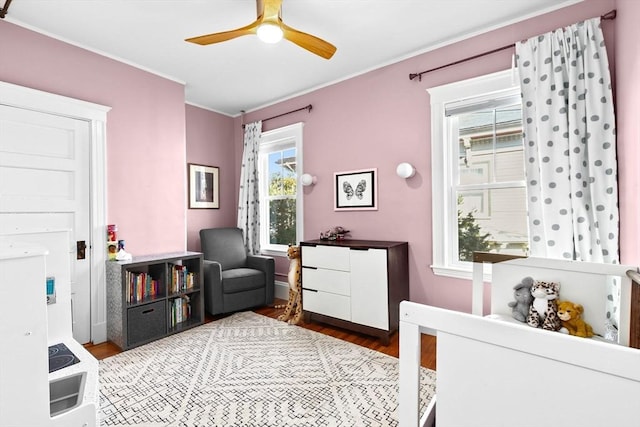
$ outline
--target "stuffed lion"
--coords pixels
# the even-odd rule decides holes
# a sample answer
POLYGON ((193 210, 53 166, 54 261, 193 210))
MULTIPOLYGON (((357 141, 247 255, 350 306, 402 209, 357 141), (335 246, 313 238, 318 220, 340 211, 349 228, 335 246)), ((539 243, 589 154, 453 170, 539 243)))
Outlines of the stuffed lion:
POLYGON ((581 318, 581 316, 584 310, 582 305, 573 303, 569 301, 558 301, 558 317, 560 318, 563 329, 561 331, 565 330, 571 335, 588 338, 594 335, 592 327, 581 318))

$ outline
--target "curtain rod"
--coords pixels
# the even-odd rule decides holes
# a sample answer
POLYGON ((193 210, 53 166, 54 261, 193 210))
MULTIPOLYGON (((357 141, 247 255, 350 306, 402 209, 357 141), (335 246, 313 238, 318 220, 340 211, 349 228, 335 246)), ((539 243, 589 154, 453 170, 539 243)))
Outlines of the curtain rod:
POLYGON ((8 11, 9 5, 11 4, 12 0, 5 0, 5 2, 4 7, 0 9, 0 18, 3 19, 4 19, 8 11))
MULTIPOLYGON (((311 103, 309 105, 287 112, 274 116, 264 119, 261 121, 263 122, 267 121, 284 116, 290 114, 304 110, 306 110, 311 113, 312 107, 311 103)), ((245 125, 243 122, 242 126, 244 129, 245 125)))
MULTIPOLYGON (((488 51, 463 59, 440 66, 424 71, 417 73, 413 73, 409 74, 409 79, 412 80, 418 78, 418 81, 421 81, 422 75, 428 73, 458 64, 475 59, 514 47, 514 44, 511 44, 488 51)), ((617 12, 616 10, 613 10, 599 17, 603 20, 612 20, 616 18, 617 12)))

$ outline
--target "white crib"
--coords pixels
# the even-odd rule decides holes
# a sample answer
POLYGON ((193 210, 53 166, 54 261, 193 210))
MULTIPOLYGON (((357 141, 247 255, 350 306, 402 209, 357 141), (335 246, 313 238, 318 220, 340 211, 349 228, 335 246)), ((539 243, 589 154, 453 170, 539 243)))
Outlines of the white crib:
MULTIPOLYGON (((627 347, 629 340, 631 280, 625 272, 637 269, 630 266, 597 264, 535 258, 521 258, 493 264, 490 308, 488 316, 458 312, 405 301, 400 304, 400 427, 425 426, 454 427, 538 426, 542 424, 576 426, 638 426, 636 397, 640 395, 640 350, 627 347), (560 298, 582 304, 585 308, 584 319, 600 334, 604 334, 607 312, 606 301, 611 281, 616 279, 620 288, 618 344, 599 339, 588 339, 532 328, 513 319, 508 302, 513 301, 513 286, 527 275, 539 280, 556 281, 561 283, 560 298), (437 394, 421 418, 418 401, 420 356, 420 337, 422 333, 437 335, 437 394)), ((473 301, 474 312, 482 313, 483 287, 480 274, 475 274, 473 301)))

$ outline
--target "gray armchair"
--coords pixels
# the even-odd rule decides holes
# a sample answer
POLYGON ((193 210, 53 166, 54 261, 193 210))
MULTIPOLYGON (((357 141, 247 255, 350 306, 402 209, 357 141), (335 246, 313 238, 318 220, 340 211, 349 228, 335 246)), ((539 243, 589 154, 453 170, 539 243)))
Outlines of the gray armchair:
POLYGON ((274 299, 274 277, 275 263, 273 258, 264 256, 256 256, 248 255, 245 249, 242 230, 238 228, 213 228, 200 230, 201 249, 204 260, 204 284, 205 308, 207 312, 213 315, 240 311, 259 306, 272 304, 274 299))

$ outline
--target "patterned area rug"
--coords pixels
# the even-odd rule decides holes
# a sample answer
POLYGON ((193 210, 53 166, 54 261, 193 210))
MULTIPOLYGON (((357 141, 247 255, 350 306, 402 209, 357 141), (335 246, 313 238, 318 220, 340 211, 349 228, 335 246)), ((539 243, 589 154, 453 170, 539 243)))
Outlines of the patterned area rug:
MULTIPOLYGON (((349 426, 396 426, 398 422, 398 359, 328 336, 251 312, 236 314, 122 353, 100 361, 101 425, 140 426, 349 426)), ((424 409, 435 390, 435 372, 424 368, 421 372, 421 405, 424 409)))

